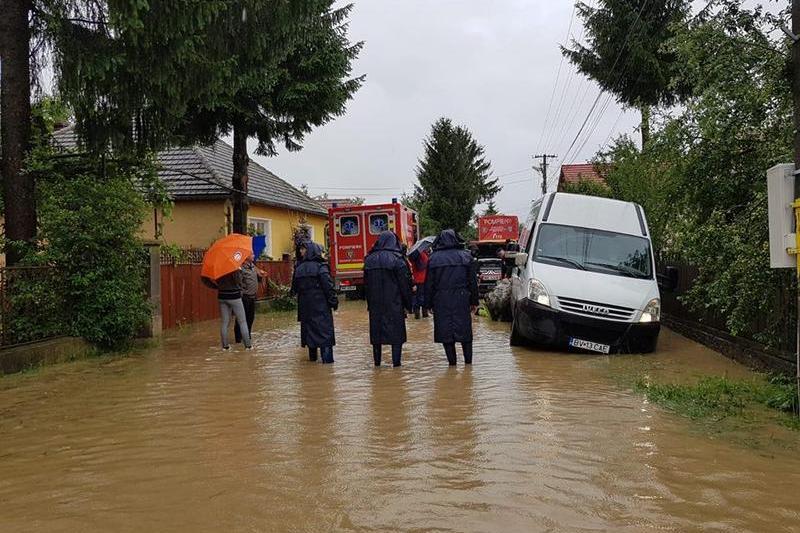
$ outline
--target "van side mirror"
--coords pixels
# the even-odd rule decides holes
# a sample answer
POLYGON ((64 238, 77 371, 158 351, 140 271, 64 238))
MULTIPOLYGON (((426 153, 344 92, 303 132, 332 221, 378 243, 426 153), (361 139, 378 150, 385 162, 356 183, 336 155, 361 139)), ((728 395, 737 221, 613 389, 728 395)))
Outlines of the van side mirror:
POLYGON ((516 254, 515 261, 515 265, 518 267, 523 268, 527 265, 528 261, 528 254, 524 252, 519 252, 516 254))
POLYGON ((671 293, 677 289, 679 282, 679 270, 673 266, 666 266, 664 274, 657 274, 657 281, 660 288, 671 293))

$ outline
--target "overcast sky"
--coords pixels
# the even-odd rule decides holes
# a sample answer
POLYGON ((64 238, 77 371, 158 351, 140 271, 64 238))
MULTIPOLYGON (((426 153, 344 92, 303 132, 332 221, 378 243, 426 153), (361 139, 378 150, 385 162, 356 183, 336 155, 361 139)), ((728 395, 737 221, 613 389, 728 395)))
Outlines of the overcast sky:
POLYGON ((415 167, 422 151, 422 142, 436 118, 445 116, 469 128, 482 145, 503 188, 495 200, 502 213, 523 215, 541 188, 540 177, 532 171, 532 155, 545 152, 560 156, 549 171, 552 191, 561 163, 585 162, 613 135, 624 131, 636 136, 638 113, 623 110, 614 102, 602 98, 586 129, 571 151, 567 152, 599 91, 596 85, 579 75, 567 61, 562 62, 558 45, 565 42, 569 31, 571 38, 580 39, 584 30, 577 16, 573 19, 573 0, 356 0, 350 24, 350 39, 366 42, 353 73, 367 75, 365 84, 350 103, 346 115, 310 134, 301 152, 255 159, 296 186, 307 184, 312 195, 363 196, 372 204, 413 190, 415 167))

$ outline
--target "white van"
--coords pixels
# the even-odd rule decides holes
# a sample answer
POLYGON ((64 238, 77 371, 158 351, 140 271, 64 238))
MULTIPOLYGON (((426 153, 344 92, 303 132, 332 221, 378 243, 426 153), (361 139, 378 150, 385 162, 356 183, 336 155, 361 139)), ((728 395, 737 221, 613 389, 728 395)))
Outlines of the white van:
MULTIPOLYGON (((660 328, 661 299, 655 269, 654 255, 644 211, 638 204, 596 197, 562 193, 551 193, 534 203, 520 241, 523 250, 518 255, 512 278, 512 322, 511 345, 518 345, 526 341, 579 351, 641 353, 652 352, 655 348, 660 328)), ((678 280, 672 270, 669 277, 673 284, 678 280)))

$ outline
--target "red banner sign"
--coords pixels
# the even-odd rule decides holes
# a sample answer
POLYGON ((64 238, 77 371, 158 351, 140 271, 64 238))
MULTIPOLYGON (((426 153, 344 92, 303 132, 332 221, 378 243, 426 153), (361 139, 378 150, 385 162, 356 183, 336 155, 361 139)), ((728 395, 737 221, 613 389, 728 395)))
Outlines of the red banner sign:
POLYGON ((508 239, 518 240, 519 234, 519 224, 517 216, 496 215, 480 217, 478 221, 478 236, 480 241, 504 241, 508 239))

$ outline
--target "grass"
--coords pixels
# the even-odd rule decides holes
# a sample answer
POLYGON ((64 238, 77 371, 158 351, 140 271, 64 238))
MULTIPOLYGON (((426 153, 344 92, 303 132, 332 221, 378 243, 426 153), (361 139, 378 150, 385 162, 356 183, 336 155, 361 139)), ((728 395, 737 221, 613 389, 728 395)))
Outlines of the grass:
POLYGON ((696 420, 715 422, 725 419, 734 418, 744 421, 761 421, 765 418, 774 418, 776 422, 791 429, 800 431, 800 420, 792 414, 797 410, 797 395, 794 380, 783 376, 775 376, 748 380, 736 380, 725 377, 705 377, 693 384, 673 384, 653 383, 641 377, 636 383, 635 389, 646 396, 648 400, 680 415, 696 420))

